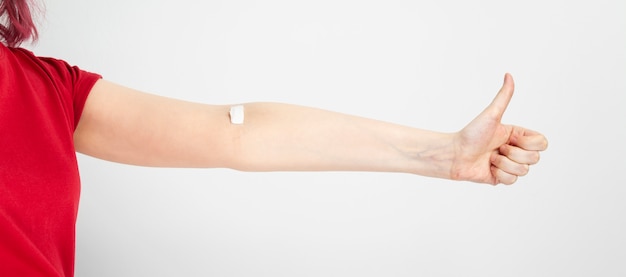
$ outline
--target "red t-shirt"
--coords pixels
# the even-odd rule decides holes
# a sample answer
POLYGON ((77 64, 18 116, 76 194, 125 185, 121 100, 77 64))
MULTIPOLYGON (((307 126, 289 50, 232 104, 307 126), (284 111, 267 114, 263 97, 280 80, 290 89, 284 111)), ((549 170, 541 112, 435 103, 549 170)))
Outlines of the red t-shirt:
POLYGON ((73 140, 73 134, 89 92, 100 76, 70 66, 65 62, 57 59, 36 57, 30 51, 18 48, 8 48, 0 43, 0 276, 74 276, 75 228, 80 189, 80 183, 73 140))

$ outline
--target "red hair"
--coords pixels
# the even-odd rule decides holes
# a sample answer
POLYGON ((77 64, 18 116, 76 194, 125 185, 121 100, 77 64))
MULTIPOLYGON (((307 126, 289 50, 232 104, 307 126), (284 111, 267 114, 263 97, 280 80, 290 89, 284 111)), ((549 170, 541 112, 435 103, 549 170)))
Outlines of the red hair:
POLYGON ((30 5, 30 0, 0 0, 0 18, 2 19, 2 23, 0 23, 0 36, 3 42, 8 46, 12 47, 20 45, 24 41, 30 40, 34 41, 37 40, 38 34, 31 12, 30 5))

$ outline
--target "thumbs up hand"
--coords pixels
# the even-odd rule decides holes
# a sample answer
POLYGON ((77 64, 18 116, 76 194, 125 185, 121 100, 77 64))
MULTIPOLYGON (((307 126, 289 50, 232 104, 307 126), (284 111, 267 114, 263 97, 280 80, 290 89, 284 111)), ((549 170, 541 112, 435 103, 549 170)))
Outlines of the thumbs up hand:
POLYGON ((513 184, 519 176, 527 175, 529 166, 539 161, 539 152, 545 150, 548 144, 546 138, 539 133, 521 127, 501 124, 501 118, 512 97, 514 90, 514 83, 511 74, 505 74, 504 84, 490 105, 463 129, 455 135, 454 143, 455 153, 451 169, 452 179, 486 183, 494 185, 501 183, 506 184, 513 184))

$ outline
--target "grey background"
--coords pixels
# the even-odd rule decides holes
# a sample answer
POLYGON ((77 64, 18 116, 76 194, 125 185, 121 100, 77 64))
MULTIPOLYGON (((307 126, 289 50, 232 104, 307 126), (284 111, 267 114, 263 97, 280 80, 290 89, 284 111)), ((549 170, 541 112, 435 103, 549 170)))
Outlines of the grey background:
POLYGON ((31 47, 39 55, 62 58, 113 81, 156 94, 209 103, 276 101, 314 106, 439 131, 457 131, 485 107, 499 89, 504 72, 512 72, 517 82, 516 93, 503 121, 540 130, 550 139, 550 149, 543 154, 541 163, 515 185, 494 187, 398 174, 337 172, 323 173, 243 173, 225 169, 192 170, 143 168, 116 164, 79 156, 83 185, 77 237, 77 276, 626 276, 624 141, 626 54, 626 1, 358 1, 354 0, 284 1, 47 0, 39 44, 31 47))

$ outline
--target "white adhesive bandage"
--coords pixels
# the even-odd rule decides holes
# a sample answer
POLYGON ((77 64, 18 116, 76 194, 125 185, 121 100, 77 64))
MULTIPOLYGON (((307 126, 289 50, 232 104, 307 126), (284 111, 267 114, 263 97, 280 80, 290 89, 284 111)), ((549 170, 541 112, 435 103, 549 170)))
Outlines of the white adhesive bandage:
POLYGON ((231 106, 229 114, 230 115, 230 119, 232 124, 243 124, 244 122, 244 106, 242 105, 234 105, 236 106, 231 106))

